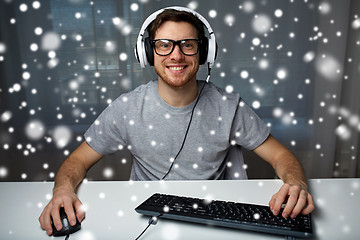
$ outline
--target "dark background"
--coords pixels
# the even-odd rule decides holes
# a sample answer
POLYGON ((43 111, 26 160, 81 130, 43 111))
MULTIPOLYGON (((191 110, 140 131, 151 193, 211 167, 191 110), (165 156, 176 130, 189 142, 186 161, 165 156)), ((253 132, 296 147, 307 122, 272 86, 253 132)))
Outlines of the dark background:
MULTIPOLYGON (((175 5, 186 6, 196 10, 209 21, 216 35, 219 46, 218 56, 211 79, 217 86, 239 92, 244 99, 272 129, 272 134, 291 150, 301 161, 309 178, 360 177, 359 151, 360 113, 359 81, 360 63, 360 2, 355 0, 331 1, 248 0, 240 1, 226 1, 208 0, 188 1, 126 0, 122 1, 108 0, 96 1, 76 0, 24 1, 0 0, 0 181, 52 181, 61 163, 83 140, 83 133, 109 103, 121 94, 157 77, 152 68, 141 69, 134 57, 133 50, 140 27, 148 15, 161 8, 175 5)), ((131 154, 125 149, 104 158, 87 175, 88 180, 128 180, 131 163, 131 154)), ((270 167, 251 153, 245 154, 249 178, 275 178, 275 173, 270 167)), ((199 80, 206 78, 206 69, 202 68, 198 75, 199 80)))

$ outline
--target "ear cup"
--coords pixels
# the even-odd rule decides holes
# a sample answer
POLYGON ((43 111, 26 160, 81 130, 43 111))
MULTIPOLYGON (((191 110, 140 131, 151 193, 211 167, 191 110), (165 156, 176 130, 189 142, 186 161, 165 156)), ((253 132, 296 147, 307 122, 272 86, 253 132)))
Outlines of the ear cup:
POLYGON ((210 33, 210 39, 208 39, 209 44, 208 45, 208 53, 206 62, 210 63, 209 64, 209 66, 211 69, 217 56, 218 48, 218 46, 213 33, 210 33))
POLYGON ((214 62, 216 60, 218 51, 218 45, 216 41, 215 44, 215 51, 214 62))
POLYGON ((149 37, 146 37, 145 39, 144 46, 147 60, 150 66, 153 66, 154 64, 154 56, 153 47, 151 43, 151 41, 149 37))
POLYGON ((200 65, 204 64, 207 60, 208 56, 208 39, 206 36, 202 41, 200 45, 199 53, 200 55, 200 59, 199 63, 200 65))
POLYGON ((134 50, 135 56, 139 63, 142 68, 145 68, 148 63, 146 56, 144 44, 144 39, 143 41, 142 36, 139 36, 137 42, 137 43, 134 50))

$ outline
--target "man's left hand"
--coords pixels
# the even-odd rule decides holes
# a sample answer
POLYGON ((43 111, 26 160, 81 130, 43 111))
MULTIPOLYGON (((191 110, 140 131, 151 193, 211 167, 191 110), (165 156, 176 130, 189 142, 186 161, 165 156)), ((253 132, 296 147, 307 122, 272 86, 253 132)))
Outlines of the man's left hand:
POLYGON ((294 218, 300 213, 305 215, 310 213, 314 210, 315 206, 314 205, 313 198, 310 193, 308 193, 307 189, 299 185, 293 185, 285 183, 276 194, 273 195, 269 203, 270 208, 274 215, 279 215, 283 203, 286 204, 284 209, 281 215, 285 218, 289 217, 294 218))

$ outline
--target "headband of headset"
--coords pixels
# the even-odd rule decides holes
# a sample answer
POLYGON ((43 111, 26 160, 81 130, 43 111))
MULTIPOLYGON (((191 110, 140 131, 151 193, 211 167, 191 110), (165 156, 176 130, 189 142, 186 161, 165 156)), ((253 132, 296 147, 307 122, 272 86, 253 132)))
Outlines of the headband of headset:
POLYGON ((215 35, 209 23, 203 16, 189 8, 175 6, 173 7, 169 7, 161 9, 151 14, 144 22, 142 26, 138 35, 137 40, 136 46, 134 50, 135 52, 135 56, 140 64, 141 67, 144 68, 148 65, 153 65, 153 59, 148 59, 149 56, 153 56, 152 49, 150 45, 148 40, 145 42, 144 37, 145 32, 148 27, 156 18, 156 17, 166 9, 172 9, 180 11, 184 11, 189 12, 195 15, 204 25, 208 29, 209 37, 207 45, 205 48, 207 50, 207 54, 203 62, 208 62, 209 69, 213 67, 212 66, 216 58, 217 50, 217 45, 215 35), (151 49, 151 54, 150 52, 151 49))

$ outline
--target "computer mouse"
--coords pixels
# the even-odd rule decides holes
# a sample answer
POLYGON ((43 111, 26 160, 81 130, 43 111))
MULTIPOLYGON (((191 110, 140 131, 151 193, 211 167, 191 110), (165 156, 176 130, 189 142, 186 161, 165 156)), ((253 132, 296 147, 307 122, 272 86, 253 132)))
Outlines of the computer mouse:
POLYGON ((53 232, 52 236, 66 236, 71 234, 81 229, 81 224, 75 216, 76 220, 76 224, 73 226, 71 226, 66 214, 65 211, 64 207, 61 207, 60 210, 60 217, 63 227, 60 231, 57 230, 54 225, 53 221, 51 221, 53 232))

